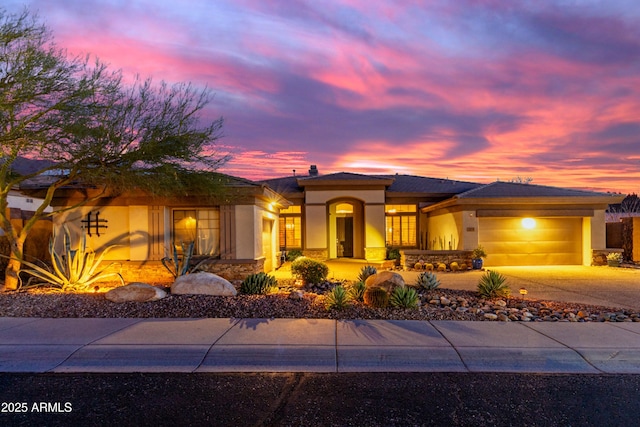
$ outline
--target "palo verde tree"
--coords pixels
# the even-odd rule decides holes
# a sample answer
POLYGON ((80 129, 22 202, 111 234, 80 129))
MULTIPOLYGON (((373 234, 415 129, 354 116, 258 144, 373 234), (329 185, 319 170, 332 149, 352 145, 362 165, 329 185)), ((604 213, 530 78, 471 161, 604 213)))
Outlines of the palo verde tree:
MULTIPOLYGON (((220 188, 221 176, 212 172, 227 159, 215 151, 215 142, 220 136, 222 118, 205 123, 200 114, 212 99, 209 89, 198 90, 189 84, 170 85, 163 83, 155 85, 149 80, 136 79, 133 84, 125 85, 120 71, 112 72, 101 62, 89 63, 88 58, 72 57, 54 44, 50 32, 27 9, 21 15, 12 15, 0 10, 0 225, 12 249, 5 275, 4 290, 12 290, 18 287, 18 274, 23 258, 23 248, 26 237, 37 221, 51 214, 45 212, 57 191, 72 184, 94 189, 92 197, 134 188, 155 193, 185 194, 196 188, 210 192, 220 188), (45 179, 43 201, 35 210, 35 214, 20 227, 13 226, 7 214, 9 192, 37 179, 45 179), (39 170, 26 174, 17 174, 12 165, 21 158, 45 160, 39 170)), ((75 208, 92 199, 88 197, 65 210, 75 208)))

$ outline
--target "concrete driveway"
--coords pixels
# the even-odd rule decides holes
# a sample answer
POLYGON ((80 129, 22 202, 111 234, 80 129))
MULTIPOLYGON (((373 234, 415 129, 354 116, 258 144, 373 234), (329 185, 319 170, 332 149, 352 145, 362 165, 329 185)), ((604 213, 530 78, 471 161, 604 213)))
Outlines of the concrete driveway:
MULTIPOLYGON (((523 287, 528 290, 527 299, 563 301, 640 310, 640 269, 627 268, 572 266, 531 266, 529 267, 488 267, 487 269, 498 271, 505 276, 514 296, 519 295, 519 289, 523 287)), ((461 273, 436 273, 442 288, 466 290, 475 290, 484 271, 473 270, 461 273)), ((330 269, 329 277, 334 279, 355 280, 361 268, 368 263, 361 261, 353 260, 337 261, 333 260, 326 262, 330 269)), ((287 263, 274 273, 279 278, 291 278, 290 264, 287 263)), ((413 271, 398 271, 408 283, 414 283, 419 272, 413 271)))

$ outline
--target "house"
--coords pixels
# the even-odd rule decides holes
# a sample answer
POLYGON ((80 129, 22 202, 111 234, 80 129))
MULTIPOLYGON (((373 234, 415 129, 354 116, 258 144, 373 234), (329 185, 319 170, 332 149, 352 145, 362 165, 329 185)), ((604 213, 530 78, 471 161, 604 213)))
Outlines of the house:
MULTIPOLYGON (((277 178, 256 182, 228 176, 226 197, 210 200, 197 197, 163 198, 134 193, 101 198, 80 208, 65 211, 54 217, 55 225, 65 224, 78 233, 86 232, 91 246, 98 249, 114 244, 119 245, 108 253, 108 259, 122 261, 129 265, 127 280, 169 278, 159 261, 185 242, 195 241, 195 258, 208 260, 204 268, 231 280, 244 278, 247 274, 277 269, 281 253, 297 249, 316 259, 352 258, 380 262, 387 258, 389 248, 400 249, 405 265, 411 266, 418 259, 453 255, 468 260, 474 248, 482 244, 488 253, 487 266, 510 265, 592 264, 594 257, 606 252, 605 211, 609 204, 619 202, 623 196, 538 185, 501 182, 486 184, 408 175, 368 175, 344 172, 321 175, 313 165, 308 175, 277 178)), ((86 190, 66 189, 54 199, 54 209, 69 206, 86 196, 86 190)))
POLYGON ((409 266, 419 259, 433 255, 432 251, 463 251, 469 257, 472 250, 479 245, 483 245, 489 255, 486 266, 575 264, 590 265, 606 248, 605 212, 609 204, 619 202, 623 196, 594 192, 536 185, 501 182, 486 184, 404 175, 363 175, 344 172, 320 175, 313 165, 308 176, 274 179, 263 181, 293 204, 280 212, 280 246, 285 250, 300 249, 307 255, 322 259, 348 257, 377 261, 384 260, 388 246, 401 249, 409 266))

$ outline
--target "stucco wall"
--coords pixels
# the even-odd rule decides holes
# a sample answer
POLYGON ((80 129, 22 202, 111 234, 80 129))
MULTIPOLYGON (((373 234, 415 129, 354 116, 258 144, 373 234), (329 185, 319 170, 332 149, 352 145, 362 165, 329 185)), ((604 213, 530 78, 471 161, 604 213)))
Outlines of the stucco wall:
POLYGON ((444 213, 433 213, 428 216, 428 250, 456 250, 460 247, 462 222, 462 212, 448 212, 444 213))

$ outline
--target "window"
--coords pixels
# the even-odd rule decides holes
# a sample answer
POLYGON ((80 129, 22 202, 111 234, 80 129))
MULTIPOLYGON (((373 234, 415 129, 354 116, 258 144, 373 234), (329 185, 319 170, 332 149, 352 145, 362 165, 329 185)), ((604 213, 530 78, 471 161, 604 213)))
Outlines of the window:
POLYGON ((301 206, 290 206, 289 208, 280 210, 279 225, 279 243, 281 250, 287 250, 293 248, 302 248, 301 237, 301 206))
POLYGON ((220 218, 219 209, 194 209, 190 210, 173 210, 173 243, 179 248, 184 244, 194 241, 194 255, 199 255, 218 256, 220 252, 220 218))
POLYGON ((416 205, 385 205, 386 225, 386 244, 389 246, 395 246, 412 247, 416 246, 416 237, 417 233, 416 228, 416 214, 417 210, 416 205))

